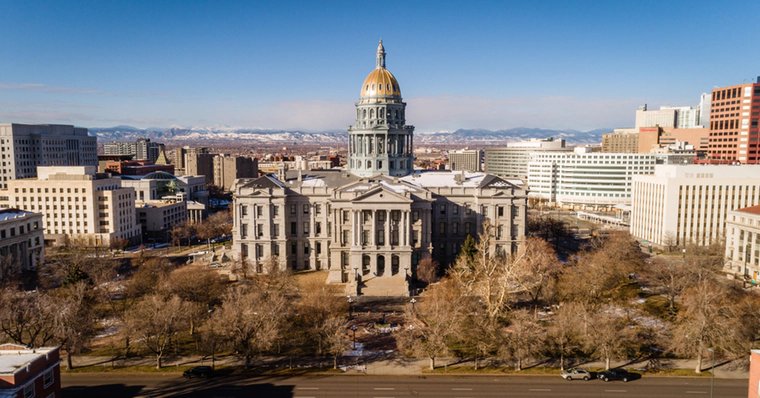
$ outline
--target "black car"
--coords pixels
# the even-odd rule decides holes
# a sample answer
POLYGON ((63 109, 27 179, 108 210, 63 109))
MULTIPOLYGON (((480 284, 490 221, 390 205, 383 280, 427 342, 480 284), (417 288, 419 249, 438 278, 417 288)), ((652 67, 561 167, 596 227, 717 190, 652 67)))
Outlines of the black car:
POLYGON ((622 369, 610 369, 605 371, 598 373, 597 377, 602 380, 606 382, 613 380, 622 380, 624 383, 631 379, 629 374, 626 370, 622 369))
POLYGON ((206 378, 212 376, 214 370, 209 366, 198 366, 191 369, 187 370, 183 373, 183 377, 188 378, 186 379, 197 377, 202 378, 206 378))

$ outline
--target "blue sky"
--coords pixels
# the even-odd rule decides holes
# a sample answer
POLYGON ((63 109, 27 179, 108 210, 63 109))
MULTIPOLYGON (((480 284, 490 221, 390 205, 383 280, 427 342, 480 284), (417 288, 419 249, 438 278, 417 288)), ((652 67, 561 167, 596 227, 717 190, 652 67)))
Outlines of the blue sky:
POLYGON ((636 106, 696 105, 700 94, 715 87, 755 80, 760 73, 760 52, 755 48, 760 34, 753 21, 760 12, 760 1, 552 1, 436 2, 218 1, 61 1, 57 2, 0 0, 0 50, 0 122, 63 123, 92 128, 124 124, 138 127, 201 126, 218 125, 307 130, 342 129, 351 124, 361 84, 374 65, 377 40, 383 38, 387 53, 387 67, 398 79, 408 108, 407 122, 424 131, 476 128, 500 129, 522 127, 589 129, 632 125, 636 106))

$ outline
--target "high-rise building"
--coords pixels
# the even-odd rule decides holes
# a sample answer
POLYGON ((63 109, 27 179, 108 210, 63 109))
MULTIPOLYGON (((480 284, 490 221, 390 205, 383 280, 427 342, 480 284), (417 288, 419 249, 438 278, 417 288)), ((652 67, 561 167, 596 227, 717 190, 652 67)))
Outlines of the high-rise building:
POLYGON ((120 178, 96 173, 96 166, 40 167, 36 170, 39 177, 9 181, 8 195, 10 208, 42 213, 45 238, 65 243, 68 238, 69 243, 93 247, 109 247, 115 239, 134 240, 139 237, 140 232, 135 213, 135 191, 131 188, 122 188, 120 178))
POLYGON ((205 176, 207 183, 212 184, 214 183, 214 155, 206 153, 185 153, 185 164, 184 175, 205 176))
POLYGON ((488 173, 507 178, 515 178, 527 180, 528 176, 528 164, 533 153, 538 153, 547 151, 554 152, 572 152, 572 148, 566 148, 564 139, 538 139, 534 138, 527 141, 508 143, 506 147, 498 147, 486 148, 484 151, 484 171, 488 173))
POLYGON ((653 127, 657 126, 662 127, 675 127, 677 119, 677 110, 671 107, 668 107, 664 109, 656 110, 649 110, 646 104, 636 111, 635 128, 646 127, 653 127))
POLYGON ((602 136, 602 145, 601 152, 606 153, 639 153, 639 138, 640 134, 638 129, 615 129, 614 133, 604 134, 602 136))
POLYGON ((481 171, 482 150, 458 150, 449 152, 448 157, 450 169, 456 171, 465 171, 476 172, 481 171))
POLYGON ((235 156, 231 156, 220 154, 215 156, 213 160, 214 166, 213 177, 215 185, 225 191, 229 191, 237 178, 252 178, 258 176, 258 160, 249 157, 235 156))
POLYGON ((139 138, 136 143, 136 151, 135 160, 146 160, 151 162, 155 162, 158 158, 164 144, 156 143, 147 138, 139 138))
POLYGON ((750 165, 656 165, 653 175, 638 175, 633 178, 631 222, 630 231, 632 235, 658 245, 663 245, 669 242, 679 245, 694 243, 701 245, 713 242, 726 234, 727 213, 732 210, 755 205, 760 203, 760 166, 750 165))
POLYGON ((356 124, 348 128, 349 133, 348 152, 348 171, 359 176, 369 176, 380 174, 395 176, 404 176, 410 174, 414 168, 412 151, 414 126, 405 124, 405 104, 402 99, 399 84, 391 72, 386 69, 385 51, 381 40, 376 53, 376 68, 366 78, 361 89, 360 100, 356 105, 356 124))
POLYGON ((760 148, 758 141, 759 136, 758 121, 760 113, 760 76, 757 83, 749 83, 713 89, 710 109, 709 156, 710 163, 728 163, 737 162, 745 164, 758 164, 758 153, 760 148))
POLYGON ((37 176, 37 166, 98 166, 96 137, 90 136, 87 129, 79 128, 69 125, 56 125, 50 124, 36 125, 14 124, 0 124, 0 180, 0 188, 7 188, 10 180, 22 178, 32 178, 37 176))
POLYGON ((137 142, 107 142, 103 144, 104 148, 104 155, 130 155, 135 156, 137 152, 137 142))
POLYGON ((699 109, 700 109, 699 115, 700 121, 699 125, 703 128, 709 128, 710 124, 709 125, 710 120, 711 108, 711 94, 703 93, 700 97, 699 109))
POLYGON ((397 80, 385 69, 383 45, 378 48, 376 68, 364 81, 358 105, 356 125, 349 128, 349 170, 287 170, 283 163, 276 174, 252 179, 237 179, 233 188, 234 212, 233 247, 239 260, 252 266, 255 272, 264 272, 263 263, 276 258, 281 268, 320 270, 329 270, 328 283, 344 284, 347 294, 394 296, 409 295, 409 283, 416 278, 418 265, 424 259, 431 256, 444 265, 454 261, 468 235, 475 236, 482 231, 483 223, 488 220, 493 227, 495 251, 514 252, 525 238, 527 215, 527 193, 523 186, 483 172, 411 172, 412 160, 413 128, 404 124, 404 108, 397 80))

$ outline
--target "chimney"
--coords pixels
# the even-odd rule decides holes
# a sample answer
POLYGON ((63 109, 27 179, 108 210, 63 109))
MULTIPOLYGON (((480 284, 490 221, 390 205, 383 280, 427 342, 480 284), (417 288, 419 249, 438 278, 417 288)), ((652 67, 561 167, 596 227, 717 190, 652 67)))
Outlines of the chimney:
POLYGON ((302 171, 299 167, 298 172, 297 181, 301 182, 302 181, 303 181, 302 171))

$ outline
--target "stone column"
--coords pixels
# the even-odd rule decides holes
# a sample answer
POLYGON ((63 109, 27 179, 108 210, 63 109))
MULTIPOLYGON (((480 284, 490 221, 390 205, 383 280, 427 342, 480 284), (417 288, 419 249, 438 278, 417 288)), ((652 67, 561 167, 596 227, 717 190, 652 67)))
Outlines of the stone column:
POLYGON ((352 246, 358 246, 359 244, 359 237, 358 239, 359 231, 359 227, 357 217, 358 217, 358 213, 357 211, 352 209, 351 211, 352 215, 351 224, 352 222, 352 246))
POLYGON ((385 230, 385 235, 384 237, 385 241, 385 245, 386 247, 390 247, 392 243, 391 240, 391 210, 385 210, 385 226, 384 224, 385 230))
POLYGON ((376 210, 372 210, 371 213, 371 227, 370 240, 370 244, 373 246, 377 246, 376 232, 377 232, 376 220, 377 212, 376 210))

